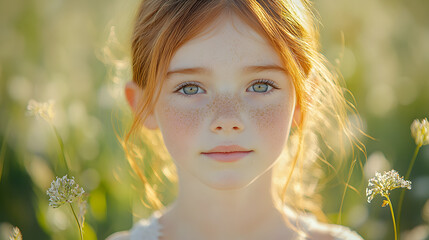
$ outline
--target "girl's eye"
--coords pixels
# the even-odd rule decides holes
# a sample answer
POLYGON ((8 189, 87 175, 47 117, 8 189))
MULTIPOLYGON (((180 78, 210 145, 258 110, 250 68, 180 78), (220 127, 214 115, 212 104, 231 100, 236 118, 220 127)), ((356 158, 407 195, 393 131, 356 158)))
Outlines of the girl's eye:
MULTIPOLYGON (((249 87, 248 87, 246 91, 251 92, 261 93, 265 93, 270 92, 273 88, 275 89, 279 89, 276 84, 272 81, 270 80, 262 79, 255 82, 249 87)), ((178 92, 186 96, 194 95, 196 94, 205 93, 205 91, 200 87, 198 83, 190 82, 186 82, 179 85, 174 92, 178 92)))
POLYGON ((199 89, 199 87, 194 85, 189 85, 187 86, 186 86, 182 88, 183 92, 184 93, 188 95, 192 95, 197 93, 199 89))
POLYGON ((257 82, 250 86, 247 90, 247 91, 252 92, 263 93, 271 91, 273 88, 278 89, 278 87, 276 87, 274 82, 270 80, 258 80, 257 82))
POLYGON ((197 85, 193 83, 185 83, 178 86, 176 92, 179 92, 185 95, 194 95, 198 93, 204 93, 204 90, 200 87, 197 85))

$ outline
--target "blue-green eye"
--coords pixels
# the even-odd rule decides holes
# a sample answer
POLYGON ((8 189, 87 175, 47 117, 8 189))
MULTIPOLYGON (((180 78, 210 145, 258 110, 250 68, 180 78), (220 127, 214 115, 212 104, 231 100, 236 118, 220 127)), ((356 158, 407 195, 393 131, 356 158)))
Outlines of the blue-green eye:
POLYGON ((266 80, 262 79, 264 80, 259 80, 257 81, 248 88, 247 91, 251 92, 262 93, 268 92, 272 90, 273 88, 278 89, 273 81, 269 80, 266 80))
POLYGON ((258 83, 256 84, 255 84, 251 86, 253 91, 256 92, 267 92, 267 91, 269 87, 273 88, 272 87, 265 83, 258 83))
POLYGON ((194 95, 198 93, 203 93, 205 92, 201 87, 194 83, 184 83, 180 85, 175 89, 177 89, 176 91, 181 93, 185 95, 194 95))
POLYGON ((188 95, 192 95, 197 93, 199 89, 199 87, 194 85, 189 85, 182 88, 182 89, 184 93, 188 95))

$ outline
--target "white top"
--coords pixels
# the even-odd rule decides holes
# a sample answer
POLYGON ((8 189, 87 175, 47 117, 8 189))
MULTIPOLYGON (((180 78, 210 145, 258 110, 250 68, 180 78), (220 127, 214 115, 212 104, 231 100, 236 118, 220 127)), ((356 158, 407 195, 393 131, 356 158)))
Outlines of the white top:
MULTIPOLYGON (((355 232, 344 226, 332 224, 319 223, 314 216, 309 214, 303 215, 298 215, 294 213, 289 209, 285 209, 286 214, 291 218, 291 222, 296 221, 302 231, 313 236, 311 239, 320 239, 320 238, 314 236, 332 236, 331 240, 363 240, 363 238, 355 232)), ((158 220, 162 213, 156 212, 148 219, 142 219, 135 223, 130 231, 117 232, 107 238, 106 240, 158 240, 162 233, 161 232, 162 227, 159 223, 158 220)), ((301 235, 298 240, 310 239, 310 238, 301 235)))

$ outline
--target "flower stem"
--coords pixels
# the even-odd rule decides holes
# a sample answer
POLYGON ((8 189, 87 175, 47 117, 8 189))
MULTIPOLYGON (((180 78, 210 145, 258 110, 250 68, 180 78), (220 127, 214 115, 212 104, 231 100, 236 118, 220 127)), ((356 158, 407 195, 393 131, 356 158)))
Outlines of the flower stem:
POLYGON ((8 138, 10 130, 10 120, 9 120, 6 126, 7 126, 6 129, 2 144, 0 150, 0 181, 1 183, 3 169, 5 160, 6 146, 8 145, 6 145, 8 138))
POLYGON ((73 207, 71 203, 69 203, 69 205, 71 209, 77 223, 80 235, 80 239, 83 240, 83 236, 82 229, 76 214, 73 207))
POLYGON ((421 146, 422 145, 418 145, 415 150, 413 157, 410 163, 409 167, 405 176, 405 180, 408 180, 409 177, 414 164, 420 148, 421 146))
POLYGON ((65 157, 64 144, 62 139, 57 130, 55 126, 51 123, 50 125, 51 125, 54 131, 58 141, 60 147, 61 153, 61 158, 62 158, 65 165, 65 167, 68 174, 69 172, 69 167, 67 161, 65 157))
MULTIPOLYGON (((417 145, 416 149, 415 149, 413 157, 411 161, 404 179, 407 180, 408 180, 412 170, 414 164, 418 154, 421 145, 417 145)), ((400 228, 401 212, 405 194, 405 187, 401 192, 399 201, 398 206, 397 215, 398 219, 397 226, 399 230, 400 228)))
POLYGON ((387 194, 386 196, 385 196, 388 201, 390 207, 392 218, 394 230, 395 238, 395 240, 397 240, 397 231, 396 226, 394 213, 393 209, 392 204, 389 197, 388 196, 387 194))

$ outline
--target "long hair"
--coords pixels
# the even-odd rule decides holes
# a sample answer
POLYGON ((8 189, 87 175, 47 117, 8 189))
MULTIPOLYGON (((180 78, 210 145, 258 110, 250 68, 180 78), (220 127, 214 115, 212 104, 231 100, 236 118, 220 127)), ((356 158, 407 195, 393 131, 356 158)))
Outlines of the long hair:
POLYGON ((353 144, 355 140, 347 115, 353 107, 345 98, 344 90, 337 77, 328 70, 326 61, 319 52, 318 33, 310 3, 304 0, 143 0, 138 11, 132 38, 132 80, 144 90, 144 97, 140 101, 131 127, 124 137, 122 142, 128 161, 137 175, 143 181, 144 191, 143 201, 149 208, 159 209, 173 200, 165 194, 169 188, 174 187, 177 180, 175 167, 162 143, 162 138, 159 130, 148 130, 141 125, 152 111, 157 100, 171 60, 175 52, 184 44, 199 34, 223 12, 228 11, 238 16, 268 41, 281 58, 283 66, 293 81, 301 114, 301 120, 291 132, 289 140, 273 170, 273 192, 277 207, 288 204, 299 210, 308 211, 319 217, 323 216, 320 205, 320 199, 316 193, 316 186, 322 174, 318 162, 322 161, 331 166, 322 153, 326 150, 336 153, 345 151, 345 146, 331 146, 329 139, 334 138, 336 143, 353 144))

